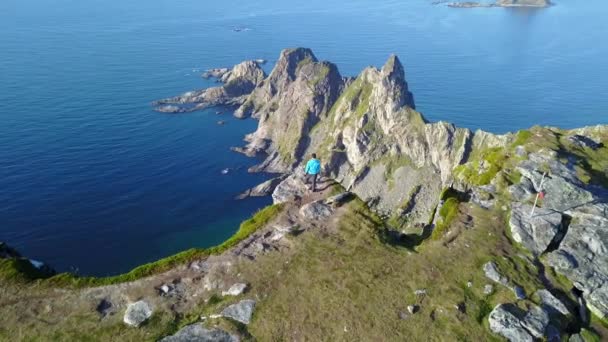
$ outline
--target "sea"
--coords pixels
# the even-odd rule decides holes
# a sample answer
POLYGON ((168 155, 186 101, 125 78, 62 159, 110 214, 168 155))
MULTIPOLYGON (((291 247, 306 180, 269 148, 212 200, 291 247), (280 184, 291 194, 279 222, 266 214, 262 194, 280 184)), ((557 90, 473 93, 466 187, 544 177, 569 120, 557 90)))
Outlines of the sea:
POLYGON ((405 66, 406 77, 418 108, 429 121, 447 120, 463 127, 502 133, 541 124, 565 128, 608 123, 608 3, 604 0, 554 0, 554 6, 545 9, 453 8, 427 0, 278 1, 142 0, 1 0, 0 5, 0 238, 26 256, 48 263, 60 272, 69 271, 82 275, 105 276, 126 272, 137 266, 195 247, 202 248, 219 244, 237 231, 239 223, 272 202, 270 198, 234 200, 240 192, 267 179, 272 175, 247 173, 247 168, 260 161, 231 152, 230 147, 243 145, 243 136, 255 130, 257 123, 254 119, 236 120, 230 108, 215 108, 187 114, 163 114, 152 111, 151 101, 216 84, 199 76, 205 69, 230 66, 247 59, 267 59, 265 67, 270 72, 282 48, 310 47, 319 59, 335 62, 343 75, 353 76, 369 65, 381 66, 392 52, 398 55, 405 66))

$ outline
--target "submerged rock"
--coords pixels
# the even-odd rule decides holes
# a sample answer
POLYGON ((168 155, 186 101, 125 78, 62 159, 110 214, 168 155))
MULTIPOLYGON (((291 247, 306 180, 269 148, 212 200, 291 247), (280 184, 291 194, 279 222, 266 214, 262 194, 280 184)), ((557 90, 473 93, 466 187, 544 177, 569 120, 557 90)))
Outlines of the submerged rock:
POLYGON ((126 311, 123 319, 124 323, 131 326, 138 327, 152 316, 153 311, 149 304, 145 301, 142 300, 137 302, 129 304, 126 311))
POLYGON ((241 323, 245 324, 249 324, 253 314, 256 302, 253 300, 243 300, 235 304, 229 306, 224 309, 221 313, 222 317, 230 318, 241 323))
POLYGON ((223 330, 217 328, 211 329, 204 328, 201 324, 192 324, 184 327, 173 335, 163 338, 158 342, 195 342, 193 341, 202 342, 238 342, 239 338, 230 334, 223 330))

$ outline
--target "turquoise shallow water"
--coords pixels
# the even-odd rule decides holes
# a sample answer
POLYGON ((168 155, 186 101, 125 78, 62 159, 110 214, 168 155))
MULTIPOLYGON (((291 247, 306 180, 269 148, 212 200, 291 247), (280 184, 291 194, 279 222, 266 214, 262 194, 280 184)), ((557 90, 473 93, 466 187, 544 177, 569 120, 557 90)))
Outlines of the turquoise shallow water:
POLYGON ((271 201, 267 198, 234 202, 233 196, 267 177, 247 174, 246 168, 256 162, 229 151, 230 146, 239 145, 243 135, 255 129, 255 120, 237 121, 224 114, 225 126, 218 126, 215 109, 186 115, 164 115, 151 111, 150 101, 213 84, 198 77, 203 69, 234 64, 244 59, 266 58, 270 69, 282 48, 298 46, 312 47, 318 57, 336 63, 344 75, 355 75, 367 65, 382 65, 390 53, 397 53, 405 64, 406 75, 418 107, 430 120, 449 120, 461 126, 503 132, 539 124, 566 127, 608 123, 608 43, 607 4, 599 0, 563 0, 546 10, 454 9, 431 5, 431 1, 308 1, 295 4, 276 0, 215 2, 184 0, 137 1, 5 0, 0 3, 0 238, 29 256, 48 262, 60 270, 78 270, 81 274, 101 275, 114 274, 190 247, 203 247, 219 243, 236 231, 239 222, 271 201), (220 174, 225 167, 234 170, 227 175, 220 174), (250 29, 234 32, 234 26, 250 29))

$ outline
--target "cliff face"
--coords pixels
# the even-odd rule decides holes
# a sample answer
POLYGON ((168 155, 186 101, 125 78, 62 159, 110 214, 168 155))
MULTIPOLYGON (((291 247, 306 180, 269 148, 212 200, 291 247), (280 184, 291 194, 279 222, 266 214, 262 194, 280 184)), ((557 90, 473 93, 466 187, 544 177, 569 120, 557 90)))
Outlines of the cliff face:
POLYGON ((310 49, 297 48, 282 51, 279 60, 268 78, 255 88, 244 103, 235 113, 238 117, 252 116, 259 119, 260 123, 256 132, 246 137, 248 144, 242 151, 248 154, 266 153, 268 157, 264 163, 253 169, 257 171, 287 172, 302 160, 304 152, 309 144, 308 136, 312 127, 326 117, 331 107, 344 87, 345 81, 334 64, 326 62, 319 62, 310 49))
POLYGON ((354 79, 343 78, 333 63, 319 62, 310 49, 284 49, 271 75, 254 89, 236 113, 241 117, 249 115, 260 119, 257 131, 246 137, 247 146, 235 150, 251 155, 266 154, 266 160, 250 171, 289 172, 300 167, 312 152, 320 156, 326 175, 333 178, 371 204, 379 212, 392 215, 408 207, 408 219, 421 223, 428 222, 439 199, 437 194, 452 181, 452 168, 466 161, 470 149, 475 145, 498 146, 506 143, 508 136, 496 136, 483 132, 472 132, 444 122, 430 123, 415 109, 414 98, 408 87, 403 65, 397 56, 391 55, 381 70, 370 66, 354 79))

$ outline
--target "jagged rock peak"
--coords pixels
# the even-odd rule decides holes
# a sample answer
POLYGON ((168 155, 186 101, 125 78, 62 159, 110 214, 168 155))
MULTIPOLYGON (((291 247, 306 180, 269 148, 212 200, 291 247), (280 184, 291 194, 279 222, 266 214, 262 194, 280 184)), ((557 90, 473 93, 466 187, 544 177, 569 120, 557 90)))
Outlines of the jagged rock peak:
POLYGON ((391 54, 382 69, 382 74, 386 77, 397 82, 401 82, 405 80, 405 74, 403 66, 400 60, 397 55, 391 54))
POLYGON ((291 48, 282 50, 278 61, 270 76, 270 79, 273 79, 283 74, 287 74, 292 80, 296 78, 296 71, 299 65, 303 62, 307 61, 314 62, 318 61, 311 49, 307 48, 291 48))
POLYGON ((406 105, 414 109, 415 109, 415 105, 414 101, 413 94, 409 91, 407 82, 405 77, 405 73, 403 65, 397 55, 391 54, 386 62, 382 68, 381 73, 383 79, 389 82, 393 88, 398 89, 402 92, 403 96, 403 101, 399 105, 406 105))

